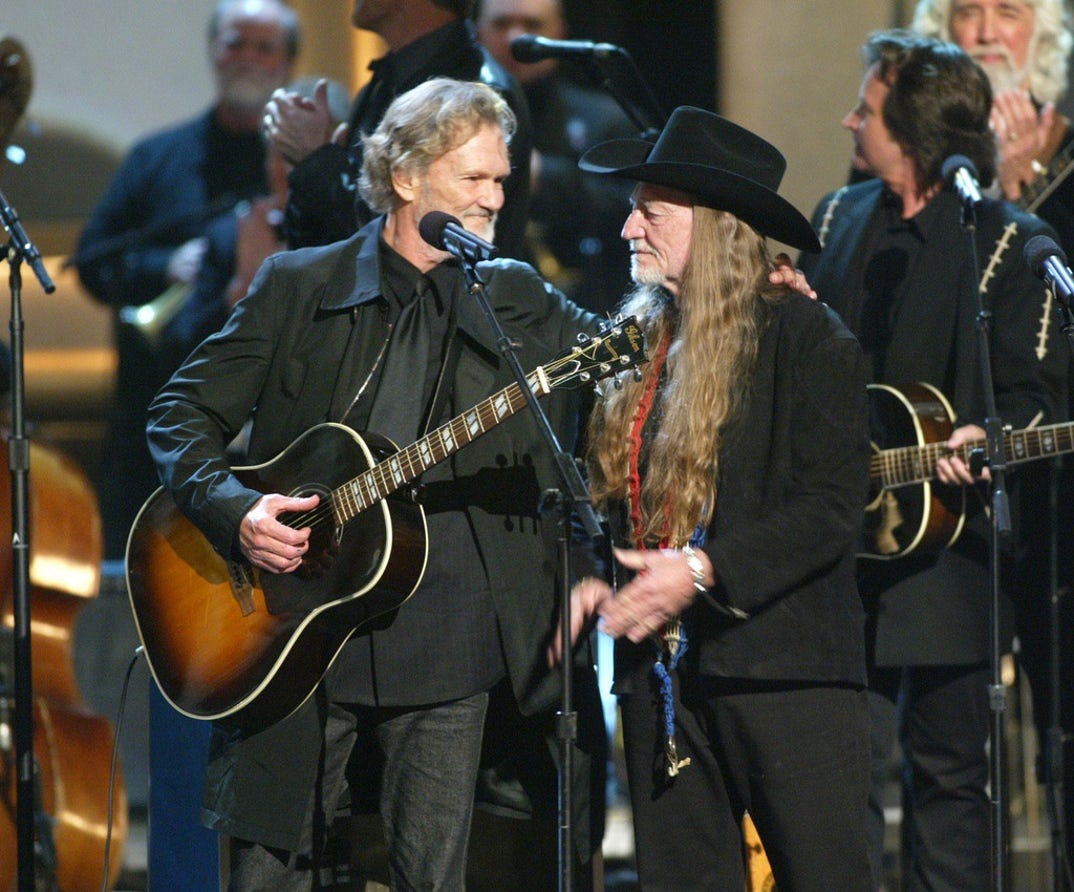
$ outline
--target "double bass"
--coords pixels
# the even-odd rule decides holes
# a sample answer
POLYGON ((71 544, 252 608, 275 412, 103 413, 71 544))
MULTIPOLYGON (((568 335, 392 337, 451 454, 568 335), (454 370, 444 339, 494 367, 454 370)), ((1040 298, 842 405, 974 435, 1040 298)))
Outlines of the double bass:
MULTIPOLYGON (((94 490, 78 465, 54 448, 31 442, 29 485, 29 579, 34 738, 35 881, 39 889, 85 892, 100 889, 111 809, 111 842, 107 872, 109 889, 119 877, 127 831, 126 792, 118 771, 110 803, 108 794, 114 735, 111 721, 88 710, 79 692, 74 672, 73 643, 76 619, 88 600, 98 595, 103 551, 102 526, 94 490)), ((13 712, 14 560, 12 547, 0 548, 0 842, 0 891, 13 890, 17 875, 16 766, 12 735, 13 712)), ((17 39, 0 38, 0 158, 29 98, 32 80, 29 58, 17 39)), ((0 472, 0 540, 12 543, 12 475, 0 472)), ((0 458, 10 466, 8 431, 1 429, 0 458)))
MULTIPOLYGON (((34 692, 35 824, 38 829, 36 876, 44 888, 76 892, 100 889, 109 820, 109 775, 115 737, 111 720, 89 711, 79 692, 74 672, 73 644, 76 621, 85 604, 99 592, 103 534, 95 493, 80 467, 53 447, 30 443, 30 575, 32 678, 34 692)), ((9 749, 0 753, 0 785, 4 798, 0 814, 0 890, 12 889, 16 874, 15 770, 14 753, 9 749)), ((108 871, 110 889, 119 876, 127 830, 127 802, 122 776, 118 771, 112 797, 111 841, 108 871)), ((12 550, 0 549, 0 584, 3 624, 0 635, 9 642, 13 630, 12 550)), ((0 477, 0 536, 11 542, 11 476, 3 473, 0 477)), ((6 462, 9 447, 5 436, 0 453, 6 462)), ((5 677, 0 667, 0 698, 5 677)), ((0 703, 0 725, 6 720, 0 703)), ((13 704, 8 702, 8 725, 13 704)))

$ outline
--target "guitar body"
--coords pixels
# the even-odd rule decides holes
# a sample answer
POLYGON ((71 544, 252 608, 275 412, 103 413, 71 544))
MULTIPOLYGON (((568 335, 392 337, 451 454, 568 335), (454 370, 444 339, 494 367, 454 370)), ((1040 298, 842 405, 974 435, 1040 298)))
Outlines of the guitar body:
MULTIPOLYGON (((872 559, 891 559, 901 557, 915 550, 941 549, 953 544, 961 532, 964 523, 966 494, 964 489, 931 482, 924 482, 888 489, 876 486, 875 478, 866 511, 862 546, 858 557, 872 559)), ((940 391, 928 384, 917 383, 897 387, 881 384, 869 384, 869 420, 874 454, 900 447, 919 447, 947 441, 954 427, 954 411, 940 391)))
POLYGON ((396 451, 392 442, 374 435, 361 436, 340 424, 322 424, 306 432, 275 458, 262 465, 232 469, 244 484, 261 492, 300 496, 321 494, 321 504, 296 526, 312 526, 310 549, 301 568, 289 575, 260 572, 222 557, 162 488, 145 503, 131 530, 127 551, 127 582, 133 613, 153 676, 166 699, 181 712, 194 718, 224 720, 246 727, 266 725, 288 716, 308 698, 347 639, 380 617, 383 623, 413 593, 423 576, 428 547, 424 513, 403 491, 377 502, 339 526, 332 505, 333 490, 396 451))

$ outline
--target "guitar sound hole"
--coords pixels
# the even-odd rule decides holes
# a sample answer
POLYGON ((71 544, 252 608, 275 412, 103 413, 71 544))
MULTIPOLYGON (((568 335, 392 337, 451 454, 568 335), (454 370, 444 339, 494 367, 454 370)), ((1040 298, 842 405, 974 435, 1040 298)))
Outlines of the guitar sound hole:
POLYGON ((291 491, 290 496, 298 498, 305 498, 314 495, 320 496, 320 502, 313 510, 299 514, 291 513, 281 514, 279 518, 281 522, 296 528, 307 526, 311 528, 310 548, 295 574, 300 579, 307 580, 323 578, 330 570, 339 552, 339 544, 334 520, 330 489, 321 485, 313 484, 291 491))

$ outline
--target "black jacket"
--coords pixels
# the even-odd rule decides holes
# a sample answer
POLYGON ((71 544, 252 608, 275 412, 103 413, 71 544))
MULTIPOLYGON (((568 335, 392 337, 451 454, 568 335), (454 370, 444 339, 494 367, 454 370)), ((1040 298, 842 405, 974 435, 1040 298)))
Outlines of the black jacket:
MULTIPOLYGON (((244 487, 229 469, 225 448, 253 412, 248 459, 255 464, 271 459, 300 434, 317 423, 342 420, 374 361, 387 332, 376 245, 382 221, 376 220, 347 241, 324 247, 284 252, 268 259, 223 329, 200 345, 150 405, 148 437, 164 483, 182 507, 222 553, 234 549, 240 520, 261 494, 244 487)), ((536 511, 541 492, 556 484, 551 459, 532 419, 524 413, 501 423, 449 459, 455 480, 465 481, 473 496, 466 509, 492 592, 497 626, 515 700, 526 715, 549 709, 557 700, 559 677, 546 669, 544 651, 556 623, 556 556, 536 511)), ((213 825, 247 839, 294 851, 306 798, 316 779, 319 727, 316 696, 291 717, 249 737, 221 730, 209 771, 208 808, 213 825)), ((544 364, 598 322, 544 283, 530 267, 511 260, 482 265, 490 299, 507 336, 521 340, 520 360, 527 371, 544 364)), ((452 385, 459 414, 514 380, 460 273, 454 296, 461 347, 452 385)), ((423 684, 433 688, 439 665, 456 657, 446 641, 414 641, 409 682, 419 696, 423 684)), ((553 392, 543 403, 566 449, 572 444, 577 403, 572 393, 553 392)), ((599 721, 600 709, 595 699, 584 710, 599 721)), ((581 786, 590 766, 577 758, 581 786)), ((421 586, 400 611, 421 598, 421 586)))
MULTIPOLYGON (((770 323, 761 340, 747 410, 727 431, 720 457, 720 480, 715 513, 703 547, 712 562, 717 585, 683 615, 689 644, 684 659, 687 670, 704 676, 740 679, 865 684, 864 618, 854 576, 854 550, 866 496, 868 452, 862 355, 855 339, 830 309, 795 293, 773 307, 770 323), (729 605, 750 614, 746 621, 731 618, 725 608, 729 605)), ((617 643, 616 677, 624 677, 633 658, 642 659, 651 651, 623 640, 617 643)))

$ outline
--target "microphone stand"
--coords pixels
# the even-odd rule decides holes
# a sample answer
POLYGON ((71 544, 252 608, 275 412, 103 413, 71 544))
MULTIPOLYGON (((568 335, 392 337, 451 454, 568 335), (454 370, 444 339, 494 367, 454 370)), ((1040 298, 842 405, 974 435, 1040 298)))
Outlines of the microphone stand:
POLYGON ((547 416, 533 392, 517 355, 515 342, 506 336, 489 302, 474 262, 460 258, 470 294, 476 299, 496 338, 499 349, 512 371, 542 436, 554 459, 563 490, 557 493, 561 579, 560 604, 562 693, 560 710, 557 714, 556 731, 560 757, 557 807, 558 819, 559 891, 568 892, 573 888, 573 823, 571 806, 573 797, 573 745, 577 737, 577 716, 573 706, 573 667, 570 618, 571 558, 571 510, 576 511, 589 537, 596 542, 604 536, 591 504, 590 496, 572 455, 563 451, 547 416))
POLYGON ((641 133, 642 138, 654 140, 665 125, 667 118, 650 87, 640 73, 631 55, 623 47, 615 47, 615 52, 603 57, 589 56, 582 65, 583 70, 596 86, 611 96, 641 133), (621 89, 615 75, 615 67, 624 72, 623 82, 629 89, 621 89), (641 97, 639 102, 632 101, 631 97, 641 97), (612 64, 606 69, 604 61, 612 64))
MULTIPOLYGON (((1051 835, 1053 888, 1058 891, 1071 888, 1070 865, 1067 857, 1066 842, 1070 828, 1066 826, 1065 793, 1065 760, 1061 700, 1062 681, 1060 660, 1062 619, 1058 559, 1059 524, 1058 463, 1053 460, 1049 468, 1049 502, 1048 511, 1051 533, 1049 551, 1049 686, 1050 696, 1044 780, 1047 792, 1048 808, 1052 831, 1051 835)), ((1066 337, 1070 353, 1074 357, 1074 314, 1069 303, 1061 298, 1056 287, 1051 287, 1060 328, 1066 337)))
POLYGON ((12 305, 10 325, 12 372, 12 427, 9 439, 9 461, 12 484, 12 530, 14 613, 14 735, 16 767, 17 888, 32 891, 35 887, 35 783, 31 625, 29 593, 29 556, 30 552, 28 510, 30 444, 25 434, 23 336, 25 326, 21 309, 21 263, 29 264, 46 293, 55 292, 55 286, 44 267, 40 253, 26 235, 14 210, 0 191, 0 220, 10 239, 3 251, 8 263, 12 305))
POLYGON ((977 356, 986 410, 985 427, 987 450, 987 461, 991 478, 989 486, 991 507, 990 522, 990 669, 989 702, 991 718, 989 761, 990 804, 992 839, 992 873, 993 887, 996 892, 1005 892, 1007 868, 1004 771, 1003 721, 1006 709, 1006 691, 1002 681, 1001 671, 999 546, 1012 532, 1006 477, 1007 463, 1002 422, 997 413, 993 385, 989 339, 994 320, 992 313, 985 307, 980 286, 980 273, 975 241, 976 227, 975 209, 972 202, 962 201, 961 225, 966 235, 978 304, 976 320, 977 356))

